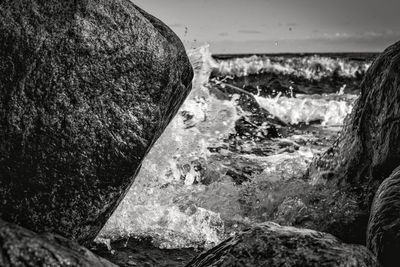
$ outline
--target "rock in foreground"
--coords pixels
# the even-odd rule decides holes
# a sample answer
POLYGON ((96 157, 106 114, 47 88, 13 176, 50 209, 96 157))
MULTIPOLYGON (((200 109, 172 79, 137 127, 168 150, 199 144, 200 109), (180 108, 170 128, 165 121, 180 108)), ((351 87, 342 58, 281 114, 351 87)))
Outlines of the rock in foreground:
POLYGON ((30 231, 18 226, 0 220, 0 247, 1 251, 0 258, 0 266, 17 266, 21 267, 26 266, 47 266, 51 267, 55 266, 82 267, 110 267, 117 266, 95 255, 87 249, 78 245, 78 244, 56 235, 48 234, 38 235, 30 231))
MULTIPOLYGON (((340 192, 346 192, 350 198, 355 198, 357 206, 354 210, 354 222, 345 226, 349 231, 361 233, 358 239, 349 240, 342 236, 342 240, 360 243, 365 243, 365 237, 371 204, 376 191, 383 180, 387 178, 400 163, 400 70, 400 41, 386 49, 373 63, 367 72, 361 86, 361 95, 355 105, 351 114, 347 119, 346 124, 335 145, 312 164, 309 173, 313 183, 325 184, 329 183, 337 186, 340 192)), ((337 225, 336 229, 344 226, 337 225)))
POLYGON ((280 226, 274 223, 265 223, 256 226, 239 234, 235 237, 229 239, 212 249, 194 258, 188 266, 192 267, 211 266, 298 266, 320 267, 323 266, 327 267, 333 266, 360 267, 379 266, 373 255, 364 246, 344 244, 332 235, 311 230, 280 226))
POLYGON ((371 210, 367 234, 367 245, 370 250, 374 252, 381 264, 385 267, 394 267, 399 266, 400 260, 400 235, 400 223, 399 219, 400 209, 400 168, 397 168, 380 186, 376 194, 371 210))
POLYGON ((178 38, 168 27, 127 0, 92 0, 60 1, 19 0, 21 1, 0 1, 0 214, 1 218, 38 232, 54 232, 81 242, 92 240, 103 226, 132 183, 144 157, 176 112, 188 93, 193 73, 183 46, 178 38))

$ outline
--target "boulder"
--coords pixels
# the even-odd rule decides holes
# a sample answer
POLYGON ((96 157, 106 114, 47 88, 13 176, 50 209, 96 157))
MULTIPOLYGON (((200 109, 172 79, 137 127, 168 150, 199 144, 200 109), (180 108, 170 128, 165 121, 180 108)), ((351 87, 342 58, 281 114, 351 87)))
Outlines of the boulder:
POLYGON ((400 168, 397 168, 380 186, 377 192, 372 205, 367 234, 367 247, 376 255, 382 266, 389 267, 399 266, 400 260, 400 222, 399 218, 400 210, 400 168))
POLYGON ((360 233, 358 239, 343 240, 365 244, 365 237, 371 204, 376 191, 383 180, 390 175, 395 168, 400 165, 400 45, 399 41, 388 48, 376 58, 367 72, 361 86, 361 94, 354 107, 352 112, 346 120, 345 126, 334 145, 319 158, 314 161, 309 170, 310 179, 313 184, 328 184, 336 186, 339 191, 344 192, 351 198, 356 200, 356 207, 353 214, 353 223, 346 226, 347 230, 360 233))
POLYGON ((17 266, 19 267, 30 266, 34 267, 39 266, 57 267, 61 266, 70 267, 110 267, 117 266, 95 255, 87 249, 78 245, 76 242, 70 241, 60 236, 51 234, 43 234, 39 235, 31 231, 7 222, 0 220, 0 246, 1 250, 0 259, 0 266, 17 266))
POLYGON ((189 92, 193 73, 183 45, 175 34, 160 21, 137 7, 130 0, 20 0, 16 1, 6 0, 0 2, 0 211, 1 219, 20 225, 36 232, 52 232, 84 243, 93 239, 105 223, 133 182, 145 155, 173 117, 189 92))
POLYGON ((363 266, 379 266, 374 256, 366 247, 359 245, 344 244, 333 236, 328 234, 311 230, 280 226, 274 223, 269 222, 263 224, 257 225, 248 230, 244 231, 236 236, 230 238, 214 248, 201 254, 195 258, 187 265, 188 267, 215 266, 307 266, 312 267, 344 266, 348 267, 352 266, 356 267, 363 266))
POLYGON ((338 184, 356 186, 371 183, 372 198, 379 185, 400 163, 400 124, 400 92, 399 88, 400 84, 399 74, 400 66, 400 41, 388 48, 376 59, 368 70, 361 85, 361 95, 357 101, 336 144, 314 163, 310 171, 310 175, 315 181, 322 180, 335 180, 338 184))

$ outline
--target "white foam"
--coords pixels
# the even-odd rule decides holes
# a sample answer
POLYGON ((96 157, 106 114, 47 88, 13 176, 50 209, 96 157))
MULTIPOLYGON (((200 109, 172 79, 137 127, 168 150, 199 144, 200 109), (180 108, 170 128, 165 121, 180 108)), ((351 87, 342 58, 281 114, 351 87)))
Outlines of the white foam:
POLYGON ((113 216, 107 223, 98 238, 100 240, 113 240, 123 237, 127 238, 133 236, 137 238, 151 236, 154 244, 161 248, 178 248, 197 247, 201 244, 201 247, 210 248, 218 244, 221 240, 224 226, 223 222, 218 214, 198 207, 192 206, 182 211, 177 206, 165 205, 161 205, 158 203, 149 205, 135 205, 131 207, 124 204, 118 207, 116 212, 119 216, 113 216))
MULTIPOLYGON (((213 59, 206 45, 188 53, 195 70, 192 91, 172 121, 146 157, 134 184, 126 196, 100 233, 99 238, 110 240, 118 239, 122 237, 151 237, 160 247, 171 248, 196 247, 210 247, 224 239, 224 227, 220 212, 225 217, 240 216, 239 188, 227 177, 221 182, 213 183, 209 186, 198 184, 201 175, 196 165, 200 164, 218 171, 223 168, 213 161, 208 147, 217 147, 225 144, 222 139, 235 132, 235 123, 243 114, 236 102, 238 95, 233 96, 231 100, 221 100, 210 94, 207 84, 211 71, 222 67, 213 59)), ((274 98, 264 98, 256 96, 258 103, 274 115, 289 123, 309 122, 320 119, 324 125, 328 125, 341 123, 346 114, 351 111, 352 96, 342 95, 330 95, 328 96, 299 96, 295 98, 280 97, 274 98)), ((266 170, 257 179, 279 179, 284 174, 290 176, 304 173, 313 155, 311 151, 301 148, 293 153, 282 153, 276 156, 262 157, 255 155, 244 155, 261 166, 266 170)), ((258 67, 246 67, 248 71, 259 71, 258 67)))
POLYGON ((206 162, 210 153, 207 148, 211 144, 221 142, 222 138, 234 132, 235 121, 239 118, 235 97, 231 100, 220 100, 210 95, 208 88, 206 87, 211 71, 215 65, 207 46, 205 46, 188 52, 188 54, 195 71, 192 91, 172 121, 146 157, 134 185, 102 230, 99 237, 104 238, 117 239, 124 236, 151 236, 160 246, 171 248, 194 247, 209 247, 223 240, 222 234, 223 224, 218 213, 194 206, 196 213, 181 211, 179 207, 187 203, 179 201, 172 201, 181 195, 200 190, 202 186, 192 186, 198 180, 200 175, 195 166, 197 162, 206 162), (163 185, 170 185, 164 189, 163 185))
POLYGON ((357 61, 353 61, 344 59, 337 59, 321 56, 314 55, 316 56, 294 57, 277 57, 255 56, 225 60, 220 60, 217 62, 218 66, 218 74, 222 76, 232 75, 240 77, 265 72, 281 74, 288 74, 309 79, 322 79, 320 78, 336 75, 346 77, 355 77, 357 73, 365 73, 371 64, 370 62, 361 63, 357 61))
POLYGON ((267 110, 273 115, 279 118, 283 121, 289 124, 297 124, 302 122, 308 124, 314 121, 320 121, 322 126, 342 125, 345 118, 352 110, 353 102, 357 96, 353 95, 348 95, 347 99, 343 96, 341 100, 330 99, 329 94, 323 98, 317 96, 307 95, 299 95, 295 98, 291 97, 282 97, 279 95, 273 98, 256 96, 254 97, 260 106, 267 110))

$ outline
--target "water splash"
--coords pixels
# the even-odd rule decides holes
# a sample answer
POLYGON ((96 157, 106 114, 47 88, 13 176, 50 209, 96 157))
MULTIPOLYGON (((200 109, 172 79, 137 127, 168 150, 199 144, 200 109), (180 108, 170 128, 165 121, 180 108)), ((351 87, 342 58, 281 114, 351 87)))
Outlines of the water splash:
POLYGON ((99 238, 117 239, 123 237, 136 236, 150 236, 157 245, 170 248, 195 247, 211 247, 223 239, 223 224, 218 214, 192 204, 190 210, 196 210, 196 212, 187 212, 181 208, 188 203, 175 200, 180 196, 195 191, 204 190, 204 186, 192 186, 198 183, 201 177, 200 173, 202 166, 206 166, 210 153, 208 149, 209 144, 217 145, 228 135, 234 133, 234 125, 239 116, 235 97, 229 100, 220 100, 210 95, 208 88, 206 87, 210 74, 216 63, 212 59, 207 45, 188 52, 188 54, 195 71, 192 91, 172 121, 147 156, 132 188, 100 233, 99 238))
POLYGON ((255 98, 259 105, 269 111, 273 115, 279 118, 283 121, 289 124, 297 124, 302 122, 308 124, 317 121, 323 126, 327 126, 342 125, 345 118, 351 111, 353 106, 354 100, 358 97, 355 95, 344 95, 342 94, 340 98, 337 98, 338 95, 326 95, 322 97, 318 95, 297 95, 297 97, 282 97, 279 95, 273 98, 263 97, 255 95, 255 98))
MULTIPOLYGON (((265 145, 276 153, 264 156, 246 153, 261 144, 251 140, 241 140, 239 136, 234 137, 241 143, 241 152, 231 151, 227 139, 236 134, 235 127, 237 120, 250 116, 238 106, 239 94, 220 99, 210 93, 208 81, 212 71, 228 72, 235 74, 267 71, 264 63, 253 64, 253 58, 247 63, 236 62, 237 66, 229 69, 224 62, 213 60, 207 45, 187 52, 195 71, 192 91, 176 115, 143 162, 142 167, 133 186, 98 236, 99 240, 112 240, 128 237, 151 237, 157 246, 165 248, 204 247, 208 248, 225 239, 230 221, 249 223, 257 216, 265 221, 266 216, 257 214, 266 212, 278 198, 274 192, 269 192, 266 183, 300 177, 306 172, 309 163, 318 150, 307 148, 307 142, 313 142, 312 136, 294 135, 286 139, 265 140, 265 145), (246 181, 239 185, 227 172, 236 168, 258 170, 251 174, 251 181, 246 181), (211 152, 209 147, 218 148, 219 152, 211 152), (244 64, 243 69, 239 69, 239 64, 244 64)), ((297 95, 297 97, 282 97, 270 98, 253 95, 260 106, 291 125, 301 122, 307 123, 318 120, 323 125, 332 125, 341 124, 344 117, 351 109, 352 103, 357 96, 343 94, 321 95, 297 95)), ((283 65, 274 65, 273 71, 304 71, 295 69, 296 64, 288 61, 283 65)), ((353 73, 347 66, 342 66, 346 73, 353 73)))
POLYGON ((174 248, 198 247, 198 246, 210 248, 219 243, 224 224, 220 217, 217 213, 201 208, 193 206, 189 207, 184 210, 180 209, 178 206, 154 204, 129 206, 124 203, 117 210, 121 215, 112 217, 102 231, 101 240, 112 240, 117 238, 135 236, 136 238, 153 237, 153 242, 157 247, 169 249, 174 248))

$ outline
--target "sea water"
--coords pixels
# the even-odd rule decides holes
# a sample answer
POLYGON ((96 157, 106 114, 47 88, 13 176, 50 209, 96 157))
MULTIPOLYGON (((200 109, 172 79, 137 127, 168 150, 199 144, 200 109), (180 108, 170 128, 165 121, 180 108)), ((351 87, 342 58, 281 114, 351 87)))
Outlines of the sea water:
POLYGON ((299 179, 306 174, 308 164, 331 145, 341 127, 346 116, 350 113, 359 93, 359 85, 371 62, 372 55, 339 54, 333 55, 294 55, 212 56, 207 45, 187 52, 195 71, 193 89, 175 117, 147 156, 133 186, 98 236, 98 240, 117 240, 123 238, 151 238, 153 245, 162 248, 210 248, 245 226, 255 222, 268 221, 276 199, 282 197, 271 189, 271 184, 290 179, 299 179))

